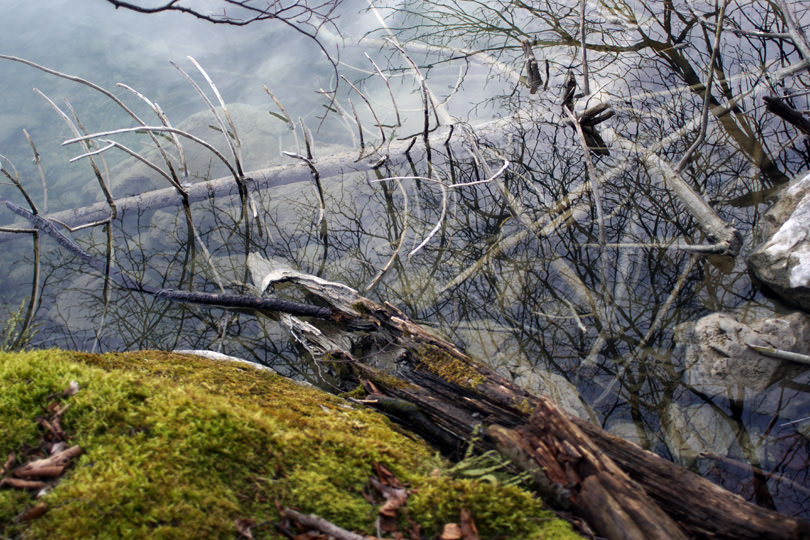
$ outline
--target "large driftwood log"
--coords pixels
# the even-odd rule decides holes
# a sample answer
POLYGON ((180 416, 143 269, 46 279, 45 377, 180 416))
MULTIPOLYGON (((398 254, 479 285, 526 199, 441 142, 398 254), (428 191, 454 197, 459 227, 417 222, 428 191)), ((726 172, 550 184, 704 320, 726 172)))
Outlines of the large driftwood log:
POLYGON ((394 307, 373 302, 347 287, 291 271, 275 271, 261 280, 262 289, 275 281, 292 281, 327 301, 336 312, 328 323, 306 322, 291 316, 283 317, 295 336, 323 366, 332 366, 337 382, 345 387, 367 380, 374 393, 365 400, 428 439, 443 445, 462 445, 483 425, 489 446, 495 447, 535 477, 545 494, 583 517, 599 534, 611 539, 694 538, 752 539, 757 538, 786 539, 810 538, 810 524, 754 505, 712 483, 626 441, 611 436, 598 427, 564 413, 545 398, 531 394, 463 354, 455 346, 419 326, 394 307))

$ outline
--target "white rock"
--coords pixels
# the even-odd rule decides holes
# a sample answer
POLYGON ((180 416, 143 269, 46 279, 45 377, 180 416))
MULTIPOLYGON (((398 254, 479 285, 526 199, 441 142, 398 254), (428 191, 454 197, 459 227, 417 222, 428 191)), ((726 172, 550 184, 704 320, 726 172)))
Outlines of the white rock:
POLYGON ((754 277, 788 304, 793 305, 810 312, 810 173, 808 175, 792 184, 780 195, 780 200, 766 213, 762 226, 762 232, 766 240, 748 257, 748 266, 754 277))

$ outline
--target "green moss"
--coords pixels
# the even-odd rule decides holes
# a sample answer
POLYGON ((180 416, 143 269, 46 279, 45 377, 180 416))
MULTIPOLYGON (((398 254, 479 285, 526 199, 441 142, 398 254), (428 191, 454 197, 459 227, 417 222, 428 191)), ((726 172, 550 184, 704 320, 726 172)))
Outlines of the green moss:
MULTIPOLYGON (((444 478, 431 478, 425 480, 416 493, 409 498, 408 507, 412 518, 421 523, 440 524, 450 522, 458 522, 461 509, 466 509, 473 517, 481 538, 510 538, 555 539, 576 538, 569 524, 556 519, 553 513, 543 508, 543 504, 519 488, 501 486, 473 480, 448 480, 444 478)), ((431 537, 441 532, 440 528, 425 530, 431 537)))
MULTIPOLYGON (((431 471, 448 469, 430 447, 397 433, 383 417, 367 409, 355 408, 341 399, 252 367, 160 352, 144 352, 98 355, 51 350, 0 356, 0 462, 11 452, 38 445, 43 434, 35 419, 43 413, 47 396, 65 389, 73 379, 81 385, 79 393, 65 400, 71 405, 61 420, 66 433, 85 451, 42 500, 50 507, 45 515, 25 524, 14 524, 15 517, 35 502, 30 494, 13 489, 0 488, 0 537, 61 539, 90 538, 235 538, 237 518, 273 523, 279 519, 276 502, 325 517, 346 528, 371 532, 376 510, 362 497, 375 461, 383 463, 414 489, 412 513, 428 531, 440 530, 444 517, 462 500, 482 530, 495 531, 509 523, 509 538, 536 538, 539 525, 548 526, 538 502, 524 492, 431 476, 431 471)), ((254 538, 280 538, 270 525, 253 531, 254 538)))
POLYGON ((360 301, 353 303, 349 306, 353 309, 358 313, 362 315, 363 314, 368 314, 369 310, 367 306, 364 302, 360 301))
POLYGON ((519 402, 515 398, 515 407, 521 412, 525 414, 529 415, 533 412, 533 408, 529 402, 528 398, 524 398, 519 402))
POLYGON ((484 381, 484 377, 480 374, 470 369, 470 366, 457 357, 436 346, 428 344, 423 344, 416 352, 416 360, 426 369, 448 381, 453 382, 463 387, 470 388, 474 388, 484 381))

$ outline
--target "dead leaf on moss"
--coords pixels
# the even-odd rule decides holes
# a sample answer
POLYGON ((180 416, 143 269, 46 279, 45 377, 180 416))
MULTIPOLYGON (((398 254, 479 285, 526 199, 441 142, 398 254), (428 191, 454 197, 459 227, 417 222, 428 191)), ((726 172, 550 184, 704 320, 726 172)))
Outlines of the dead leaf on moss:
POLYGON ((408 531, 409 539, 412 540, 421 540, 422 536, 422 529, 421 525, 412 520, 409 516, 405 515, 409 525, 408 531))
POLYGON ((445 524, 440 540, 461 540, 463 537, 461 529, 458 524, 454 523, 445 524))
POLYGON ((5 462, 0 470, 0 475, 6 474, 10 469, 16 459, 16 455, 14 452, 10 452, 5 462))
POLYGON ((398 488, 404 487, 402 483, 398 479, 389 469, 382 464, 374 461, 373 466, 381 483, 387 486, 398 488))
POLYGON ((251 529, 255 524, 252 520, 248 519, 237 518, 235 521, 235 525, 237 530, 242 537, 246 538, 253 539, 252 531, 251 529))
POLYGON ((47 458, 32 461, 14 470, 12 474, 18 478, 54 478, 60 476, 66 467, 70 464, 72 459, 82 453, 82 448, 75 444, 74 446, 57 453, 47 458))
POLYGON ((44 502, 41 502, 26 510, 15 519, 15 523, 19 523, 33 520, 43 515, 48 509, 48 505, 44 502))
POLYGON ((3 478, 0 482, 0 487, 7 486, 16 488, 21 489, 41 489, 47 486, 48 484, 41 481, 37 481, 25 480, 17 478, 3 478))
POLYGON ((477 528, 470 512, 466 508, 461 508, 460 515, 461 531, 463 536, 463 540, 479 540, 477 528))
POLYGON ((382 494, 386 501, 378 511, 379 514, 389 517, 396 518, 399 509, 407 502, 408 492, 405 488, 394 488, 387 486, 382 486, 382 494))

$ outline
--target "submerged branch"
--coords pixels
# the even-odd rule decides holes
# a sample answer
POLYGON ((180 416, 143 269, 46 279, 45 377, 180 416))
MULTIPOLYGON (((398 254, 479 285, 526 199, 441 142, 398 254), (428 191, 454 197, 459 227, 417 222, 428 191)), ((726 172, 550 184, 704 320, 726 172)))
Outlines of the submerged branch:
POLYGON ((280 312, 295 315, 328 318, 334 314, 331 308, 296 302, 277 298, 232 294, 219 294, 154 287, 138 280, 107 261, 89 253, 64 234, 49 220, 26 210, 10 201, 0 198, 0 201, 15 213, 27 219, 36 229, 49 235, 59 244, 91 267, 109 278, 122 288, 130 291, 146 293, 155 297, 182 303, 192 303, 220 307, 228 309, 244 309, 262 312, 280 312))

